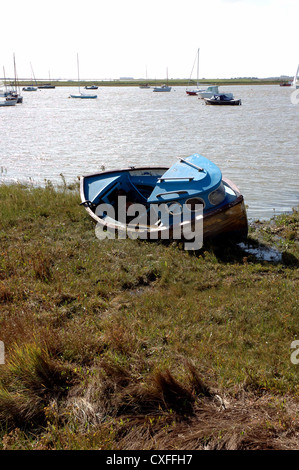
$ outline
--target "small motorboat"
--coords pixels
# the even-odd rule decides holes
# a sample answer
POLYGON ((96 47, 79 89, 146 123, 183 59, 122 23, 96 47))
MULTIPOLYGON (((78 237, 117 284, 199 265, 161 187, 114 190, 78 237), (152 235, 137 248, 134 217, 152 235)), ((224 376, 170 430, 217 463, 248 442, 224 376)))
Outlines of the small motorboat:
POLYGON ((87 85, 83 88, 93 90, 98 89, 98 86, 94 85, 90 85, 90 86, 87 85))
POLYGON ((145 167, 106 171, 99 173, 80 177, 80 191, 81 203, 86 209, 89 214, 97 223, 98 232, 102 234, 98 238, 107 238, 107 231, 112 239, 117 232, 119 238, 123 238, 127 235, 132 238, 153 239, 190 239, 190 233, 195 233, 196 229, 201 230, 203 242, 209 239, 227 237, 240 241, 246 238, 248 230, 247 216, 243 197, 235 184, 223 177, 220 169, 213 162, 198 154, 194 154, 184 159, 180 158, 170 167, 145 167), (138 223, 138 230, 136 230, 136 219, 132 220, 132 211, 137 209, 142 216, 138 223), (120 210, 120 195, 125 198, 120 210))
POLYGON ((227 94, 221 93, 223 94, 216 94, 214 95, 210 98, 204 98, 205 104, 208 105, 229 105, 233 106, 237 105, 241 105, 241 99, 234 99, 233 94, 231 93, 225 93, 227 94))
POLYGON ((27 87, 23 87, 22 90, 25 91, 37 91, 37 87, 31 86, 25 86, 27 87))
POLYGON ((210 98, 214 95, 219 93, 219 91, 218 86, 214 85, 216 86, 209 86, 205 89, 198 92, 198 97, 199 99, 210 98))

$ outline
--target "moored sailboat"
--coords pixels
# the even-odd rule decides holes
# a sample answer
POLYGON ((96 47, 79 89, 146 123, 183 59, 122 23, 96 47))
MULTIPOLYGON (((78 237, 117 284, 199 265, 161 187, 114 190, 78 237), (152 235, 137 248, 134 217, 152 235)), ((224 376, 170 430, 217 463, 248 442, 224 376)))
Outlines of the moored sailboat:
MULTIPOLYGON (((203 91, 203 90, 199 88, 199 51, 200 49, 197 50, 197 55, 196 59, 197 63, 197 79, 196 84, 197 88, 186 88, 186 94, 190 96, 196 96, 199 92, 203 91)), ((191 73, 189 83, 191 83, 192 82, 191 77, 193 72, 194 64, 191 73)))
POLYGON ((85 93, 82 93, 80 90, 80 83, 79 66, 79 57, 77 53, 77 61, 78 79, 78 89, 79 93, 77 94, 70 94, 69 98, 86 99, 96 99, 97 97, 97 95, 93 95, 85 93))
POLYGON ((32 79, 32 84, 28 86, 26 86, 21 89, 24 91, 29 91, 29 92, 33 91, 37 91, 38 87, 37 89, 37 84, 34 74, 32 66, 32 64, 30 63, 32 75, 33 78, 32 79), (34 81, 36 85, 35 87, 33 84, 33 79, 34 81))
POLYGON ((49 83, 45 83, 38 86, 39 89, 55 89, 55 85, 52 82, 50 76, 50 71, 49 73, 49 83))
POLYGON ((167 71, 167 77, 166 84, 160 85, 162 86, 154 87, 153 91, 156 92, 170 92, 172 88, 172 87, 168 85, 168 68, 167 71))

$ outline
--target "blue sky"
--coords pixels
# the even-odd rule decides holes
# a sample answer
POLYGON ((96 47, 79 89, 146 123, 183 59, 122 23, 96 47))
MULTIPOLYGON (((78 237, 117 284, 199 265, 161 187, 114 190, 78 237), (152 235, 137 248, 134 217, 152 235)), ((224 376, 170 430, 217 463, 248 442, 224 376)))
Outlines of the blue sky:
POLYGON ((118 78, 122 76, 144 77, 147 71, 148 78, 164 78, 168 67, 169 78, 186 78, 190 76, 197 49, 200 47, 199 76, 207 78, 226 78, 244 76, 266 77, 271 76, 294 75, 299 62, 298 39, 299 0, 189 0, 185 3, 166 0, 119 0, 109 1, 89 0, 86 5, 67 0, 53 0, 49 3, 32 0, 28 3, 21 0, 14 0, 14 24, 7 9, 9 21, 1 21, 0 40, 2 46, 0 52, 0 68, 5 67, 6 76, 13 76, 13 54, 15 53, 18 77, 31 77, 30 62, 37 78, 70 78, 77 78, 76 54, 79 53, 81 78, 118 78))

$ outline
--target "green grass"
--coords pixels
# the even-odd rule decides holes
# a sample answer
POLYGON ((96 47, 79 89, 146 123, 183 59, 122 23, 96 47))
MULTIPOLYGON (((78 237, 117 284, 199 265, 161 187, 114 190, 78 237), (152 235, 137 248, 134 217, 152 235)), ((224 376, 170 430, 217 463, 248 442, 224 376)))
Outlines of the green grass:
MULTIPOLYGON (((209 84, 222 85, 279 85, 282 81, 278 79, 256 78, 232 78, 228 79, 214 78, 207 79, 205 78, 200 80, 200 85, 211 85, 209 84)), ((112 79, 114 80, 106 80, 84 81, 81 82, 81 86, 96 85, 100 87, 123 86, 139 86, 145 83, 145 80, 136 79, 128 80, 112 79)), ((188 79, 176 79, 172 78, 168 80, 169 85, 174 86, 192 86, 192 82, 188 79)), ((51 84, 57 87, 63 86, 62 87, 78 86, 78 82, 75 80, 62 80, 60 81, 52 81, 51 84)), ((146 81, 151 86, 157 86, 165 83, 166 79, 150 79, 146 81)), ((19 84, 20 87, 32 85, 32 82, 27 80, 22 80, 19 84)), ((38 81, 38 85, 42 85, 44 83, 38 81)), ((196 83, 193 79, 193 85, 196 86, 196 83)))
POLYGON ((278 217, 270 223, 257 222, 251 226, 249 240, 252 246, 275 246, 284 254, 278 263, 262 261, 234 246, 208 246, 195 255, 182 250, 178 244, 164 244, 130 240, 98 240, 95 235, 95 225, 79 203, 78 189, 64 185, 56 190, 48 183, 44 189, 18 185, 0 186, 0 339, 5 345, 5 364, 0 365, 0 449, 244 449, 297 448, 299 384, 299 366, 291 362, 291 343, 298 338, 298 211, 278 217))

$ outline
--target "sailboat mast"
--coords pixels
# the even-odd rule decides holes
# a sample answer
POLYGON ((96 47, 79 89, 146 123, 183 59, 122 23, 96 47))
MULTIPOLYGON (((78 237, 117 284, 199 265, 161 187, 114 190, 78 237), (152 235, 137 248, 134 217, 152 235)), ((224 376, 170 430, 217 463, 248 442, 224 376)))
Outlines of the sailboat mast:
POLYGON ((200 50, 198 47, 197 60, 197 88, 199 85, 199 50, 200 50))
POLYGON ((15 55, 16 54, 13 54, 14 68, 15 85, 15 90, 17 93, 17 80, 16 76, 17 78, 16 70, 15 55))
POLYGON ((79 71, 79 57, 77 52, 77 63, 78 77, 78 82, 79 94, 80 92, 80 86, 79 71))
POLYGON ((4 84, 5 90, 7 93, 7 85, 6 80, 5 69, 3 65, 3 70, 4 84))

